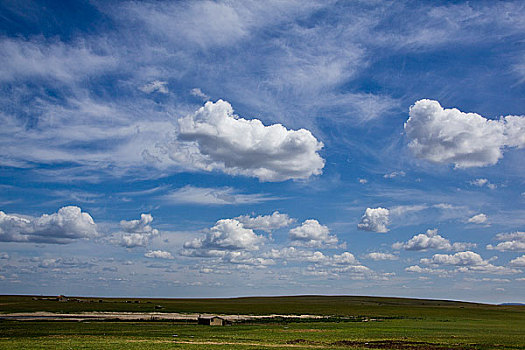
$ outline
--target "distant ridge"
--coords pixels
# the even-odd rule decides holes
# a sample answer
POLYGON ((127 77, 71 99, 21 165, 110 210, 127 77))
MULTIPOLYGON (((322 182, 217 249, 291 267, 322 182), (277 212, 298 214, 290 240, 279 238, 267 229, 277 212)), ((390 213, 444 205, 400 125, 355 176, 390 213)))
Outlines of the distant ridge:
POLYGON ((119 298, 69 296, 32 296, 0 295, 0 313, 35 312, 39 311, 69 313, 88 312, 137 312, 190 313, 229 314, 252 314, 263 315, 280 314, 293 315, 302 314, 350 316, 389 317, 419 317, 423 314, 434 317, 440 317, 444 313, 450 316, 464 317, 465 312, 471 313, 483 310, 498 312, 498 309, 506 311, 510 308, 522 309, 523 305, 502 305, 486 304, 447 300, 398 298, 388 297, 350 296, 346 295, 332 296, 307 295, 291 296, 242 297, 232 298, 138 298, 131 297, 119 298))
POLYGON ((514 306, 525 306, 525 303, 500 303, 502 304, 498 304, 503 306, 505 305, 514 306))

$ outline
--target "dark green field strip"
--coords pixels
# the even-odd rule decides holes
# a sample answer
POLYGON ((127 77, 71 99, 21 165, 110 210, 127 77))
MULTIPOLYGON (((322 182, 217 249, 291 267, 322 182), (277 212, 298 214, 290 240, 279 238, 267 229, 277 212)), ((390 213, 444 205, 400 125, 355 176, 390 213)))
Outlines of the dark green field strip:
POLYGON ((450 301, 392 298, 366 297, 342 297, 310 296, 284 297, 265 297, 222 299, 148 299, 126 298, 81 298, 82 302, 60 302, 48 300, 34 300, 29 296, 0 296, 0 313, 43 311, 65 313, 96 311, 119 312, 154 312, 208 313, 229 314, 306 314, 352 316, 385 317, 404 317, 415 318, 430 317, 442 319, 468 318, 475 319, 482 319, 491 318, 521 322, 525 320, 525 306, 501 306, 450 301), (156 309, 155 305, 163 307, 156 309))
POLYGON ((227 348, 292 348, 300 347, 309 348, 350 348, 377 349, 388 348, 409 350, 476 349, 525 349, 525 340, 523 334, 523 326, 510 323, 499 323, 493 320, 444 322, 406 319, 395 319, 382 322, 354 323, 340 323, 330 322, 273 324, 269 325, 237 325, 226 327, 213 327, 193 325, 183 325, 164 322, 56 322, 49 321, 31 322, 0 321, 0 349, 19 348, 75 348, 96 349, 143 348, 162 349, 169 345, 173 348, 181 345, 174 342, 181 342, 186 345, 180 348, 212 349, 227 348))

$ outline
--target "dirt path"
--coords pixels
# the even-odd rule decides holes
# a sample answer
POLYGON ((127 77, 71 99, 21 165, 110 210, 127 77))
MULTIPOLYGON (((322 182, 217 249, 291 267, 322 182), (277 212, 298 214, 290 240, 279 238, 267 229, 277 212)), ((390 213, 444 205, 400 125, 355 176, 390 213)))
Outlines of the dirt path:
MULTIPOLYGON (((338 341, 331 343, 321 344, 307 341, 303 339, 298 340, 280 344, 266 343, 215 341, 167 341, 160 340, 151 342, 196 345, 219 345, 252 346, 272 348, 300 348, 323 349, 331 349, 335 347, 340 348, 358 348, 381 349, 416 350, 452 350, 450 349, 464 350, 475 349, 475 347, 467 347, 459 345, 452 345, 438 344, 423 342, 387 341, 373 341, 369 342, 359 341, 338 341)), ((130 342, 141 341, 139 340, 130 340, 130 342)))
MULTIPOLYGON (((46 320, 54 321, 59 320, 75 321, 92 320, 115 320, 138 321, 160 320, 173 321, 196 321, 201 314, 164 313, 160 312, 145 313, 129 312, 94 312, 72 313, 33 312, 31 313, 18 313, 0 314, 0 319, 7 319, 23 321, 46 320)), ((216 315, 222 318, 232 322, 269 319, 318 319, 327 318, 327 316, 313 315, 285 315, 274 314, 270 315, 216 315)))
MULTIPOLYGON (((279 344, 257 343, 233 342, 205 341, 179 341, 157 340, 152 341, 148 340, 144 340, 144 342, 161 343, 166 343, 196 345, 224 345, 247 346, 251 346, 264 347, 277 348, 281 347, 292 348, 317 348, 321 349, 323 348, 327 348, 328 345, 299 344, 279 344)), ((128 340, 128 342, 142 342, 142 340, 128 340)))

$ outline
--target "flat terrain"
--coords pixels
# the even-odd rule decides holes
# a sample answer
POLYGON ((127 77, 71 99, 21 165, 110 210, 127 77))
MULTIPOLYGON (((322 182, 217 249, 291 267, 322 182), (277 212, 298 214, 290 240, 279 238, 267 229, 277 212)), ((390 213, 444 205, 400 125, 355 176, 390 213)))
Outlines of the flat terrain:
POLYGON ((525 306, 500 306, 443 301, 390 298, 302 296, 296 297, 217 299, 104 299, 71 298, 66 302, 47 300, 37 300, 24 296, 0 296, 0 312, 4 314, 46 312, 66 314, 78 314, 98 312, 111 313, 139 312, 143 314, 191 314, 208 313, 228 315, 260 315, 281 314, 279 318, 252 319, 229 326, 215 327, 196 325, 193 321, 162 320, 144 321, 128 320, 99 321, 87 319, 80 321, 48 320, 0 321, 0 349, 7 349, 266 349, 406 349, 411 350, 474 349, 525 349, 525 306), (301 315, 305 314, 329 316, 324 318, 287 319, 283 315, 301 315))

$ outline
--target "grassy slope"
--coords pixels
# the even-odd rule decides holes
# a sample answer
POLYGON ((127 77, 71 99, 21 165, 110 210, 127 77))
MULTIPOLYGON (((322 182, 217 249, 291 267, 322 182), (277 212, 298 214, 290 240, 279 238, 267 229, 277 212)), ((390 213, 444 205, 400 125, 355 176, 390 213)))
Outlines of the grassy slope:
MULTIPOLYGON (((303 313, 314 314, 402 317, 378 322, 358 323, 352 322, 330 323, 324 322, 304 323, 240 325, 228 327, 211 327, 192 325, 178 325, 167 322, 18 322, 8 321, 0 322, 0 349, 48 348, 151 349, 177 348, 192 349, 265 349, 272 345, 274 349, 287 348, 287 343, 301 340, 297 345, 305 349, 313 346, 331 348, 337 348, 333 343, 340 340, 366 342, 390 339, 405 342, 417 341, 428 342, 453 349, 477 348, 482 349, 525 349, 525 306, 500 306, 442 301, 388 298, 303 296, 299 297, 217 299, 151 299, 151 305, 142 299, 140 304, 129 304, 124 301, 133 299, 107 299, 102 303, 61 303, 49 301, 32 301, 30 297, 19 297, 3 296, 0 300, 0 312, 27 311, 41 311, 70 312, 99 310, 114 311, 152 311, 154 305, 163 305, 166 312, 203 312, 233 314, 303 313), (173 344, 174 340, 179 341, 216 342, 225 344, 173 344)), ((399 348, 414 350, 429 349, 426 345, 414 346, 407 343, 399 348)))
POLYGON ((355 315, 416 317, 420 315, 435 316, 446 314, 464 316, 466 311, 489 315, 496 314, 503 311, 506 315, 515 312, 520 315, 525 311, 525 306, 501 306, 461 302, 417 299, 370 297, 350 296, 302 296, 280 297, 257 297, 218 299, 150 299, 128 298, 81 298, 85 300, 103 300, 103 302, 84 303, 32 300, 32 296, 0 296, 0 313, 43 311, 72 313, 86 311, 149 312, 153 311, 193 313, 252 314, 269 314, 273 313, 286 314, 355 315), (154 309, 154 305, 162 305, 164 309, 158 310, 154 309), (125 303, 136 300, 140 303, 125 303))

